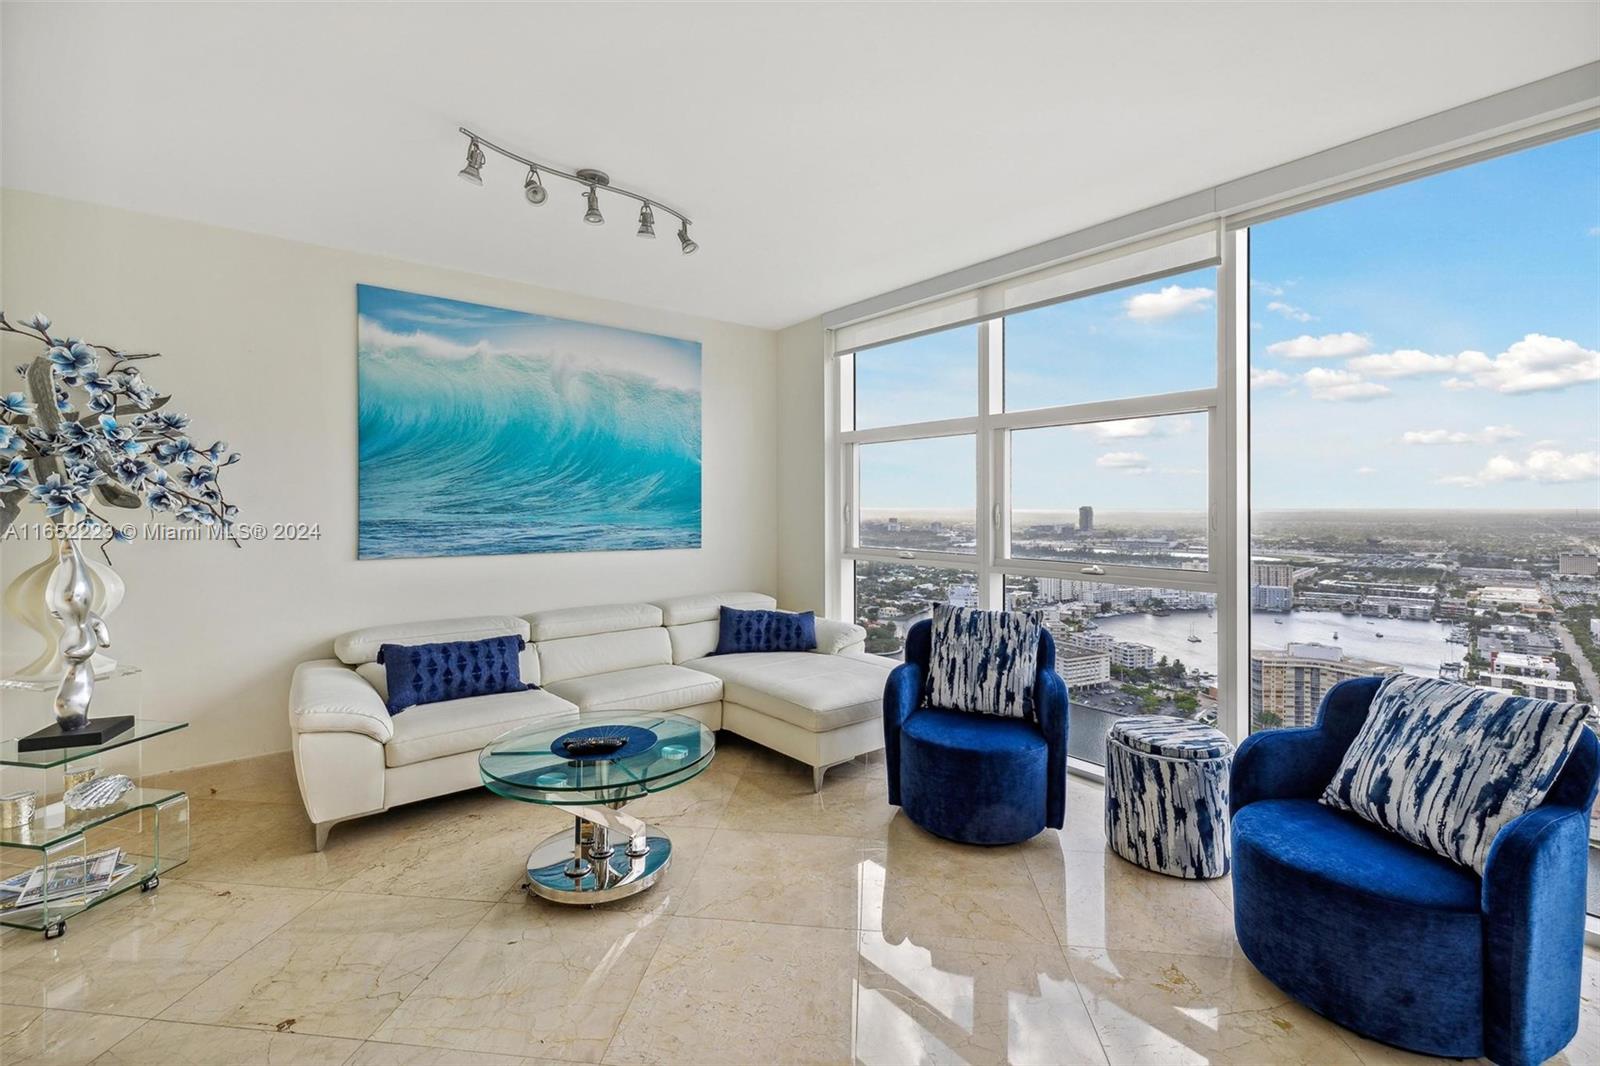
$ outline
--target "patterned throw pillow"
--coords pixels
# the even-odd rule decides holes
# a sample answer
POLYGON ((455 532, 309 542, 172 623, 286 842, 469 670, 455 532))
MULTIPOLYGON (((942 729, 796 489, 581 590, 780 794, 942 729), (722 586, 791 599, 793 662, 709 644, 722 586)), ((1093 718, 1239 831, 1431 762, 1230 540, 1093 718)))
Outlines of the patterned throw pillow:
POLYGON ((1495 834, 1513 819, 1539 805, 1552 787, 1592 709, 1586 705, 1531 699, 1434 678, 1393 675, 1380 684, 1366 719, 1321 798, 1321 803, 1348 811, 1482 874, 1495 834))
POLYGON ((387 709, 392 716, 412 706, 484 695, 520 691, 538 687, 521 681, 518 654, 527 644, 521 636, 510 635, 480 640, 414 645, 382 644, 376 661, 385 666, 388 690, 387 709))
POLYGON ((1036 678, 1041 623, 1036 615, 1009 611, 985 611, 939 604, 933 608, 928 704, 933 707, 1020 718, 1034 715, 1032 691, 1036 678))
POLYGON ((792 613, 774 610, 742 610, 723 606, 720 610, 719 642, 713 655, 761 652, 799 652, 816 650, 815 612, 792 613))

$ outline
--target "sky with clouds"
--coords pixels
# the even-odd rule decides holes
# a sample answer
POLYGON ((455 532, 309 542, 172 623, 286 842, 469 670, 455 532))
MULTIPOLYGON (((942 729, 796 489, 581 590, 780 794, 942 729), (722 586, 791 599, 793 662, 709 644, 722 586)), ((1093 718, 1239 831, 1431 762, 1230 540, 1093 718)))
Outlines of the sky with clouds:
MULTIPOLYGON (((1251 233, 1252 501, 1257 508, 1600 508, 1600 131, 1316 208, 1256 226, 1251 233)), ((1009 317, 1005 337, 1008 410, 1212 386, 1214 382, 1215 270, 1202 270, 1009 317)), ((1013 439, 1013 493, 1019 510, 1069 510, 1086 503, 1108 510, 1189 510, 1204 507, 1205 417, 1185 416, 1019 433, 1013 439)), ((977 327, 966 327, 857 355, 857 423, 860 428, 975 414, 977 327)), ((972 489, 951 471, 972 468, 972 443, 968 440, 865 447, 862 452, 862 507, 971 507, 972 489)))

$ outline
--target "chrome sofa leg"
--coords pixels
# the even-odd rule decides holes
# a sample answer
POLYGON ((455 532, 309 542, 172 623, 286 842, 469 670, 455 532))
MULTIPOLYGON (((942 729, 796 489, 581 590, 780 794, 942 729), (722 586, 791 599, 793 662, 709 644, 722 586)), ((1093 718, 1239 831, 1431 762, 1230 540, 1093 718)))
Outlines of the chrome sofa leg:
POLYGON ((824 766, 815 766, 812 768, 813 784, 813 789, 814 793, 820 793, 822 787, 824 775, 828 767, 824 766))
POLYGON ((331 822, 325 822, 315 824, 315 851, 321 853, 324 849, 332 828, 335 823, 331 822))

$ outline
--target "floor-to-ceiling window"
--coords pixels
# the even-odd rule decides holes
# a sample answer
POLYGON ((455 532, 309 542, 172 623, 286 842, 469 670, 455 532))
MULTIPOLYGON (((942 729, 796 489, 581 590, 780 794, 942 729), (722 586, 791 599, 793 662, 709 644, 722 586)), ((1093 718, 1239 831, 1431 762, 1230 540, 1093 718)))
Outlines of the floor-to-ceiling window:
POLYGON ((1587 629, 1600 601, 1600 236, 1600 132, 1592 132, 1346 199, 1254 226, 1249 233, 1252 536, 1251 727, 1257 729, 1311 724, 1324 691, 1346 677, 1401 671, 1547 698, 1600 700, 1600 657, 1587 629))
POLYGON ((1600 221, 1600 132, 1588 132, 1306 206, 1254 205, 1254 216, 1219 219, 1208 250, 1193 229, 1081 258, 1017 283, 1003 281, 840 329, 840 593, 881 652, 898 653, 906 630, 938 600, 1043 610, 1062 650, 1057 665, 1073 689, 1072 754, 1099 762, 1105 730, 1118 715, 1158 710, 1214 721, 1233 734, 1311 722, 1325 690, 1345 676, 1401 669, 1539 695, 1600 697, 1594 620, 1600 609, 1600 221))
POLYGON ((1210 567, 1210 508, 1218 372, 1215 238, 1151 275, 1147 260, 1099 266, 1078 292, 971 323, 844 354, 842 465, 848 497, 844 555, 854 618, 868 629, 869 650, 900 655, 907 630, 941 601, 993 607, 1009 604, 1039 611, 1058 640, 1057 665, 1072 687, 1071 750, 1079 760, 1102 763, 1106 730, 1119 714, 1161 711, 1215 722, 1218 659, 1217 580, 1210 567))

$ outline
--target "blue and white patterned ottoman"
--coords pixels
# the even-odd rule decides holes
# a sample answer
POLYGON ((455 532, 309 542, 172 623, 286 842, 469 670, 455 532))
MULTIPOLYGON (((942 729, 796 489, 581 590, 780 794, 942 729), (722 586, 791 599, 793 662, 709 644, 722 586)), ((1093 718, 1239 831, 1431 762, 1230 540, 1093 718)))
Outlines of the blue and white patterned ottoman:
POLYGON ((1228 821, 1229 783, 1233 746, 1222 732, 1204 724, 1173 716, 1128 716, 1115 723, 1108 734, 1105 773, 1105 829, 1109 845, 1116 854, 1146 869, 1181 878, 1206 879, 1227 875, 1230 865, 1228 821))

